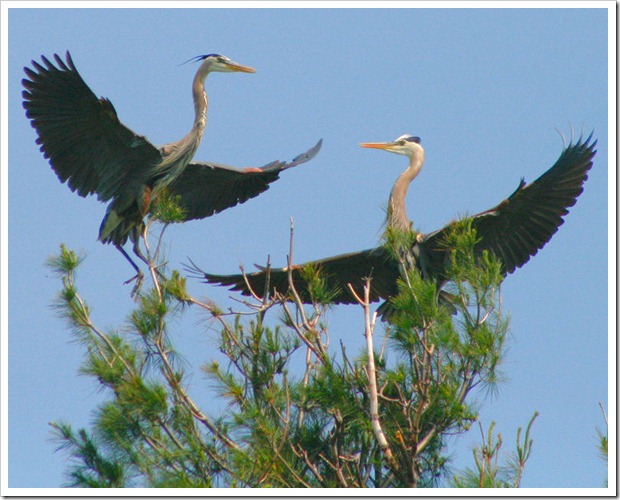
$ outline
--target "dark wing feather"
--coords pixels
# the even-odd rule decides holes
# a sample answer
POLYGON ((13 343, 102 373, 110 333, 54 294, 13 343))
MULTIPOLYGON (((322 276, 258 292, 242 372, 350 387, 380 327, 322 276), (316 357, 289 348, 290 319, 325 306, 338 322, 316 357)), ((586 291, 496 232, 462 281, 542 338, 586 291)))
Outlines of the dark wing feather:
POLYGON ((54 55, 56 66, 42 55, 43 66, 32 60, 33 69, 23 68, 28 78, 23 80, 23 104, 27 115, 38 134, 37 143, 61 181, 66 182, 72 191, 76 191, 81 197, 96 193, 101 201, 106 201, 116 196, 129 185, 141 183, 148 167, 154 164, 161 158, 159 150, 143 137, 135 134, 120 122, 113 106, 108 99, 98 99, 85 83, 76 69, 68 51, 65 63, 58 55, 54 55))
MULTIPOLYGON (((325 280, 326 288, 336 294, 332 303, 341 304, 357 303, 348 288, 349 282, 360 297, 364 296, 364 287, 367 277, 372 278, 370 298, 372 302, 382 299, 387 299, 397 293, 397 280, 400 276, 398 264, 382 246, 372 249, 351 253, 294 266, 291 274, 296 290, 304 302, 310 302, 308 287, 301 271, 303 267, 309 264, 320 270, 320 276, 325 280)), ((253 273, 230 275, 216 275, 204 272, 193 263, 186 268, 195 275, 209 283, 228 287, 233 291, 238 291, 245 295, 251 295, 246 284, 246 279, 255 295, 264 296, 266 289, 269 294, 276 292, 285 296, 289 290, 289 273, 287 268, 272 268, 253 273), (267 280, 269 285, 267 290, 267 280)))
MULTIPOLYGON (((515 192, 495 207, 472 217, 472 223, 480 240, 476 247, 477 254, 487 250, 496 255, 502 263, 504 273, 511 273, 517 268, 522 266, 544 246, 563 223, 563 218, 581 193, 595 154, 596 140, 591 145, 592 134, 584 141, 580 138, 576 144, 570 144, 552 167, 535 181, 527 186, 523 179, 515 192)), ((443 241, 452 224, 428 235, 421 244, 422 250, 426 259, 426 269, 429 274, 441 280, 443 271, 448 261, 443 241)))
POLYGON ((270 183, 278 179, 281 171, 311 160, 317 154, 322 144, 322 139, 315 146, 306 152, 299 155, 289 162, 274 161, 260 168, 241 169, 216 163, 190 163, 179 177, 169 188, 170 193, 173 197, 177 197, 177 202, 184 211, 186 220, 206 218, 257 196, 268 189, 270 183))

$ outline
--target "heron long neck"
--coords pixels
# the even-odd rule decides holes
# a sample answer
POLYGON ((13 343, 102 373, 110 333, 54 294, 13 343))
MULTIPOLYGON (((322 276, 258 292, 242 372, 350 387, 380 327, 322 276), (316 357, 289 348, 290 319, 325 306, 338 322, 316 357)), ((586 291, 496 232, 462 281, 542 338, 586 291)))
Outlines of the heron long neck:
POLYGON ((206 124, 207 120, 208 98, 204 86, 205 80, 209 71, 208 67, 203 70, 199 70, 195 76, 192 87, 195 115, 193 126, 187 137, 197 137, 194 152, 201 140, 206 124))
POLYGON ((193 81, 192 88, 195 116, 192 127, 188 134, 179 141, 162 146, 163 158, 158 167, 166 173, 164 182, 168 185, 176 179, 193 158, 200 143, 206 126, 207 118, 208 100, 204 85, 205 79, 209 72, 209 66, 202 65, 199 69, 196 74, 193 81))
POLYGON ((406 197, 409 186, 412 181, 419 173, 422 167, 424 160, 423 153, 419 155, 412 155, 408 168, 398 177, 392 189, 389 200, 387 219, 387 227, 401 231, 408 231, 412 229, 412 222, 408 219, 406 211, 406 197))

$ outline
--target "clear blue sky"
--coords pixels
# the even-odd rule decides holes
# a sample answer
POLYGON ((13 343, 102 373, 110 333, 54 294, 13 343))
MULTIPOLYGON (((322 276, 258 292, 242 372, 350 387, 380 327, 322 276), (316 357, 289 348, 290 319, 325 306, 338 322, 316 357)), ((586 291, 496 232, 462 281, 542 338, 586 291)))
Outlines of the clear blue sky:
MULTIPOLYGON (((523 268, 507 278, 503 286, 503 303, 511 318, 511 336, 503 370, 507 380, 494 398, 483 400, 480 418, 485 428, 494 420, 508 450, 514 450, 515 431, 539 411, 533 430, 534 448, 522 484, 527 487, 600 487, 607 473, 597 451, 596 428, 604 425, 599 403, 608 406, 608 278, 608 234, 608 152, 616 146, 608 137, 608 13, 604 8, 556 9, 24 9, 8 9, 8 68, 9 294, 8 358, 9 362, 9 487, 59 487, 67 464, 50 439, 49 421, 64 420, 79 428, 90 424, 91 412, 103 397, 93 380, 77 374, 83 353, 51 306, 60 284, 43 263, 62 244, 88 255, 79 273, 79 289, 92 307, 94 320, 103 328, 120 328, 133 305, 124 282, 133 272, 116 249, 97 243, 97 231, 106 208, 94 198, 82 199, 60 183, 39 150, 21 104, 22 67, 34 59, 69 49, 82 76, 96 94, 110 98, 124 124, 158 144, 180 139, 192 123, 191 84, 196 65, 178 65, 194 55, 217 52, 257 69, 256 74, 213 74, 206 81, 210 103, 208 128, 195 158, 256 167, 275 159, 289 159, 324 138, 323 149, 315 160, 287 173, 264 195, 214 217, 169 228, 165 238, 171 266, 178 268, 189 256, 211 272, 235 273, 240 263, 286 263, 290 216, 295 222, 295 261, 300 262, 376 246, 391 185, 405 166, 403 157, 358 148, 359 141, 387 141, 407 132, 421 136, 427 164, 409 192, 408 210, 416 228, 429 233, 458 216, 490 208, 513 192, 522 177, 531 182, 552 165, 561 152, 563 135, 595 132, 599 150, 583 194, 552 241, 523 268)), ((198 367, 210 359, 215 333, 203 316, 192 310, 171 334, 194 374, 189 391, 207 408, 211 397, 198 367)), ((329 316, 332 344, 361 342, 364 320, 359 307, 334 307, 329 316)), ((472 464, 470 448, 479 441, 478 431, 450 442, 455 469, 472 464)), ((234 304, 225 290, 190 281, 190 291, 226 306, 234 304)))

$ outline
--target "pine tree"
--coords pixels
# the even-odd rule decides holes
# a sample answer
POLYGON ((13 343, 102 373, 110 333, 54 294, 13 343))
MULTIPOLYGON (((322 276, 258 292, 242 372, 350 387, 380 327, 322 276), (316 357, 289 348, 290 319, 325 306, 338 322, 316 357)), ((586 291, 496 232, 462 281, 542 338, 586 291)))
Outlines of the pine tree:
MULTIPOLYGON (((150 259, 150 286, 143 285, 134 295, 135 309, 117 331, 103 331, 92 322, 87 302, 79 295, 74 274, 82 259, 65 247, 49 263, 63 282, 55 307, 66 318, 76 339, 83 345, 85 354, 81 370, 104 389, 108 399, 95 410, 92 428, 74 431, 68 423, 52 423, 59 446, 72 458, 67 472, 68 485, 78 487, 349 487, 518 486, 532 448, 530 432, 535 415, 527 427, 523 443, 517 437, 517 452, 504 467, 497 462, 502 436, 495 436, 493 424, 474 455, 475 468, 449 475, 446 438, 467 432, 478 417, 479 400, 471 400, 473 388, 482 387, 492 392, 502 378, 500 368, 505 351, 508 324, 500 305, 501 265, 490 255, 474 258, 475 232, 465 223, 458 226, 445 245, 453 248, 447 286, 440 292, 435 283, 422 280, 418 272, 404 265, 398 295, 390 301, 389 322, 380 323, 368 300, 370 279, 364 296, 356 296, 362 313, 359 328, 365 335, 365 346, 358 354, 350 354, 345 344, 332 348, 326 319, 332 294, 321 277, 321 269, 309 267, 304 270, 313 298, 312 306, 303 305, 293 287, 289 295, 247 301, 243 311, 231 312, 187 294, 183 274, 165 269, 159 258, 160 241, 150 259), (188 392, 186 369, 174 349, 173 320, 195 308, 205 311, 220 327, 216 346, 227 362, 206 359, 203 369, 209 386, 226 402, 226 411, 215 415, 197 405, 188 392)), ((397 255, 411 234, 387 234, 385 245, 397 255)), ((174 209, 161 216, 175 218, 174 209)))

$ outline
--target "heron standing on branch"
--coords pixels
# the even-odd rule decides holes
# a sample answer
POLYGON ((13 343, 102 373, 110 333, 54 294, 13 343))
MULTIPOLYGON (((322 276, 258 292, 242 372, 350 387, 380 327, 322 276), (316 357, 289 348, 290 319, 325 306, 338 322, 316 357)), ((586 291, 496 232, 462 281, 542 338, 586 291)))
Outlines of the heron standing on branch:
MULTIPOLYGON (((522 179, 516 191, 494 208, 469 217, 478 239, 474 249, 475 254, 480 257, 486 249, 499 259, 504 275, 522 266, 545 245, 563 222, 563 218, 581 193, 596 150, 591 134, 585 141, 581 139, 565 148, 554 165, 534 182, 528 185, 522 179)), ((245 295, 281 294, 285 297, 289 289, 289 272, 298 295, 305 303, 312 300, 301 270, 308 264, 320 270, 328 290, 334 290, 333 302, 339 304, 357 303, 357 299, 349 291, 349 284, 360 298, 367 279, 371 276, 370 301, 388 300, 398 293, 397 281, 403 272, 401 261, 383 245, 369 250, 350 253, 287 268, 270 268, 249 274, 217 275, 204 272, 193 264, 189 269, 209 283, 226 286, 245 295)), ((410 183, 419 174, 424 162, 424 153, 419 137, 404 135, 393 141, 382 143, 361 143, 362 147, 379 149, 408 157, 408 167, 397 179, 389 197, 387 215, 387 228, 402 232, 412 231, 412 223, 407 217, 405 200, 410 183)), ((437 281, 439 288, 446 280, 446 270, 450 263, 449 253, 446 249, 446 236, 456 223, 452 223, 441 229, 425 235, 418 233, 403 258, 420 272, 424 279, 437 281)), ((379 312, 388 311, 386 303, 380 307, 379 312)))
POLYGON ((67 51, 66 62, 54 54, 55 65, 42 55, 44 66, 32 60, 32 68, 23 68, 29 79, 22 79, 24 104, 27 116, 38 133, 37 143, 61 181, 83 198, 94 193, 103 203, 111 200, 99 231, 99 241, 114 244, 136 270, 136 279, 141 280, 142 272, 123 248, 128 239, 132 241, 134 254, 148 264, 140 249, 139 240, 145 229, 144 219, 151 211, 158 197, 167 189, 183 210, 185 220, 207 217, 251 198, 268 189, 268 184, 278 178, 279 172, 309 160, 318 152, 321 142, 289 163, 275 161, 262 168, 239 169, 214 163, 191 163, 203 135, 207 120, 208 99, 204 86, 205 79, 212 72, 232 72, 255 73, 254 69, 235 62, 219 54, 199 55, 192 60, 202 61, 192 83, 195 116, 190 132, 179 141, 156 147, 144 137, 136 134, 121 123, 111 102, 105 98, 98 99, 81 77, 67 51))

